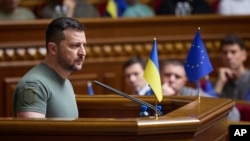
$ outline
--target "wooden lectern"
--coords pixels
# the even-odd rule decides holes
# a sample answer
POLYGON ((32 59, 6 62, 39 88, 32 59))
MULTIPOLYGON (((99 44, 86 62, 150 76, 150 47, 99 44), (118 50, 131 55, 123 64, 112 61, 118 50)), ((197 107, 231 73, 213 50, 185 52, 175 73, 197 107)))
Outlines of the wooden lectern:
MULTIPOLYGON (((163 111, 165 115, 157 118, 153 117, 138 117, 140 109, 140 105, 123 97, 115 95, 95 95, 93 96, 77 96, 78 105, 80 117, 79 119, 34 119, 8 118, 0 118, 0 140, 24 140, 29 141, 33 140, 40 141, 53 141, 57 140, 62 141, 86 140, 91 141, 171 141, 190 141, 192 140, 197 141, 228 140, 228 131, 227 117, 235 103, 230 99, 201 97, 197 99, 197 97, 164 97, 163 101, 160 103, 163 107, 163 111)), ((134 96, 140 99, 151 104, 155 104, 155 97, 151 96, 134 96)))

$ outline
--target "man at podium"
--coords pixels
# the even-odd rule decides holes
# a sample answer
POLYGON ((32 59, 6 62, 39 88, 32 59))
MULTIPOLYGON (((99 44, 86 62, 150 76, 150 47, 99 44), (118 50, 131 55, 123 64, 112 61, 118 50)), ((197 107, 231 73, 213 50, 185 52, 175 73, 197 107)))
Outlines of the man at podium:
POLYGON ((53 20, 48 26, 46 32, 46 45, 47 53, 44 60, 29 71, 23 77, 19 82, 14 93, 13 102, 13 109, 15 117, 36 118, 78 118, 78 109, 73 88, 71 83, 68 79, 68 76, 73 72, 81 70, 86 54, 86 39, 84 30, 84 26, 78 21, 72 18, 65 17, 61 17, 53 20))

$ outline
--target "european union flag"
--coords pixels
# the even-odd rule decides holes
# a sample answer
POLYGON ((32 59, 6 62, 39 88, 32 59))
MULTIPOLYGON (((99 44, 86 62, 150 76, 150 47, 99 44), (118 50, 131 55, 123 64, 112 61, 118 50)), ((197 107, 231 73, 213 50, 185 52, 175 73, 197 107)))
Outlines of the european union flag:
POLYGON ((185 62, 184 65, 185 70, 189 81, 192 82, 198 81, 201 78, 213 71, 213 68, 211 64, 207 53, 201 37, 200 35, 200 31, 199 28, 196 34, 191 47, 188 54, 185 62))

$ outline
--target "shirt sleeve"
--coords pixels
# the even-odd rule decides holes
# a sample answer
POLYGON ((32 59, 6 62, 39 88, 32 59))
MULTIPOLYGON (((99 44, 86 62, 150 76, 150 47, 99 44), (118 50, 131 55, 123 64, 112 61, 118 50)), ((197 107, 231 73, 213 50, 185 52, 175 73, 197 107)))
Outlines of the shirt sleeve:
POLYGON ((16 91, 19 92, 15 94, 16 96, 16 112, 36 112, 44 114, 46 114, 47 101, 49 97, 48 93, 47 93, 45 88, 40 82, 36 81, 34 82, 27 82, 25 83, 21 86, 19 86, 20 91, 16 91))

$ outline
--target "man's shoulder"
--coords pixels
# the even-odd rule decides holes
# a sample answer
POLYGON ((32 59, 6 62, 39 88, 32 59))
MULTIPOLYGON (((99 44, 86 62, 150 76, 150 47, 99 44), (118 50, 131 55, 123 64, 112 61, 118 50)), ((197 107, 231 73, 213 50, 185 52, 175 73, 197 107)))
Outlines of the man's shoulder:
POLYGON ((35 19, 35 14, 29 9, 24 7, 20 7, 17 9, 17 13, 18 13, 27 17, 27 18, 31 18, 35 19))
POLYGON ((250 70, 248 69, 246 69, 245 73, 244 73, 242 78, 245 79, 247 79, 249 83, 250 81, 250 70))
POLYGON ((187 87, 186 86, 182 88, 180 92, 181 95, 186 96, 194 96, 198 94, 198 90, 194 89, 195 88, 187 87))
POLYGON ((32 68, 22 77, 20 81, 23 82, 28 82, 26 81, 33 82, 34 82, 38 80, 43 80, 41 79, 45 78, 46 73, 47 73, 46 69, 47 69, 45 65, 46 64, 41 63, 39 64, 38 64, 32 68))
POLYGON ((180 93, 182 94, 180 95, 187 96, 197 96, 198 94, 199 92, 201 96, 212 97, 207 93, 202 90, 203 89, 198 89, 190 87, 184 87, 182 88, 180 93))
POLYGON ((250 77, 250 69, 246 69, 246 75, 247 73, 250 77))

